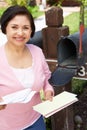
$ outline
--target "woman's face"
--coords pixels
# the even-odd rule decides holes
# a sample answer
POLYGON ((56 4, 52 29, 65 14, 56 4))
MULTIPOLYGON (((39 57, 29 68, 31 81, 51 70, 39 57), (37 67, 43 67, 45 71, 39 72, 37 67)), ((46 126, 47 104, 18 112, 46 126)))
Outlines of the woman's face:
POLYGON ((27 16, 23 15, 17 15, 10 21, 9 22, 6 28, 6 34, 8 42, 8 43, 13 44, 17 46, 22 46, 23 45, 30 39, 32 30, 31 31, 31 27, 29 19, 28 20, 27 16))

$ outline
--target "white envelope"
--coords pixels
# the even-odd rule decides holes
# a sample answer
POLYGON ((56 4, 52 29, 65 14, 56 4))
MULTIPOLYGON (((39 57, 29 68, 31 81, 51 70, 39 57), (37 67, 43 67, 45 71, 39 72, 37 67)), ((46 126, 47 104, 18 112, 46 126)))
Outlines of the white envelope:
POLYGON ((63 109, 76 102, 77 100, 78 102, 78 100, 75 94, 65 91, 59 94, 54 97, 53 96, 53 101, 50 101, 48 100, 34 106, 33 107, 34 110, 40 113, 45 117, 47 118, 48 117, 63 109))
POLYGON ((16 93, 12 93, 2 97, 3 101, 0 102, 0 105, 12 103, 25 103, 29 102, 36 92, 37 91, 31 91, 31 89, 27 88, 29 89, 25 89, 15 92, 16 93))

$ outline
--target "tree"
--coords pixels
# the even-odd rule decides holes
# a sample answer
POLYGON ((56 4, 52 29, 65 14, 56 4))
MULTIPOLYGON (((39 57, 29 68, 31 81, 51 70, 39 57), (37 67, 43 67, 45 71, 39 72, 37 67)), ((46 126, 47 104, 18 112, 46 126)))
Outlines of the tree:
POLYGON ((81 2, 80 9, 80 23, 83 23, 85 26, 87 23, 87 0, 77 0, 81 2))
POLYGON ((79 1, 85 6, 87 6, 87 0, 77 0, 79 1))
POLYGON ((27 6, 28 4, 31 0, 4 0, 10 5, 17 5, 15 4, 27 6))

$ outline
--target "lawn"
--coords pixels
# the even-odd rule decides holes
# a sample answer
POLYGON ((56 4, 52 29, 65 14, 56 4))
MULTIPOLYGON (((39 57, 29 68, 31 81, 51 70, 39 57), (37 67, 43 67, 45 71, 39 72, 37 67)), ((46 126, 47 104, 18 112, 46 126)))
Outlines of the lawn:
MULTIPOLYGON (((62 25, 68 25, 69 26, 70 34, 74 34, 74 33, 79 31, 80 20, 80 16, 79 12, 75 12, 69 15, 64 18, 64 24, 62 25)), ((87 29, 87 21, 85 21, 85 26, 87 29)), ((87 19, 85 18, 84 18, 85 20, 87 19)))

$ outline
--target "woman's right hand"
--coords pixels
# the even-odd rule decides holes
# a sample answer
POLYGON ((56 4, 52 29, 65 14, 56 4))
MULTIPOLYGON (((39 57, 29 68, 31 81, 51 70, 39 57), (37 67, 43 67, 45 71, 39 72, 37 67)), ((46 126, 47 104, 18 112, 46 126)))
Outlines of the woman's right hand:
MULTIPOLYGON (((2 110, 6 108, 6 104, 2 105, 0 105, 0 110, 2 110)), ((3 100, 4 99, 0 98, 0 102, 3 102, 3 100)))
POLYGON ((2 110, 6 108, 6 104, 4 105, 0 105, 0 110, 2 110))

